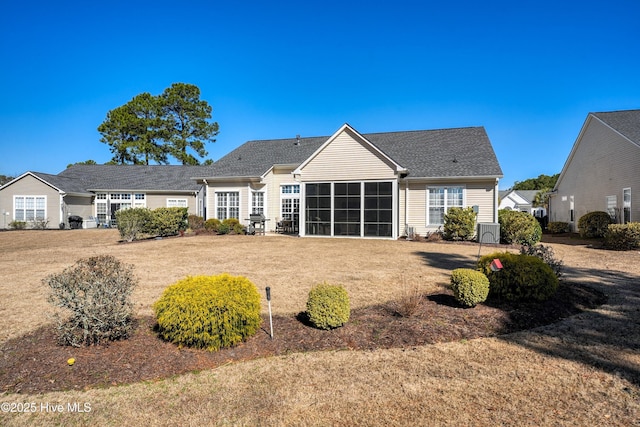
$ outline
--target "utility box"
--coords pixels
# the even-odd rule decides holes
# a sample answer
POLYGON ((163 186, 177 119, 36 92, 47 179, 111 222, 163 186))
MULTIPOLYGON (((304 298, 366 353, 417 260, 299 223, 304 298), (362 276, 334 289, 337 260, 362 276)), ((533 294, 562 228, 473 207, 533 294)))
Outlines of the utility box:
POLYGON ((496 244, 500 243, 500 223, 478 223, 477 239, 479 243, 492 244, 496 244))

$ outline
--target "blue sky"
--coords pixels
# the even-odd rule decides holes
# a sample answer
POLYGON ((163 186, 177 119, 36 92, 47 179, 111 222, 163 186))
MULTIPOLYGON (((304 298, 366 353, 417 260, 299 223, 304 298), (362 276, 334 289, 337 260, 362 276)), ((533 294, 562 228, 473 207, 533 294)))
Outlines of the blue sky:
POLYGON ((640 109, 640 4, 637 0, 581 1, 354 1, 263 2, 167 1, 56 2, 4 0, 0 5, 0 174, 16 176, 28 170, 57 174, 69 164, 90 159, 102 164, 112 158, 96 129, 110 111, 144 91, 156 95, 175 82, 196 84, 213 109, 213 118, 221 127, 216 143, 208 145, 209 157, 216 160, 248 140, 331 135, 346 122, 362 133, 475 126, 485 126, 505 175, 499 187, 506 190, 515 181, 560 172, 588 112, 640 109))

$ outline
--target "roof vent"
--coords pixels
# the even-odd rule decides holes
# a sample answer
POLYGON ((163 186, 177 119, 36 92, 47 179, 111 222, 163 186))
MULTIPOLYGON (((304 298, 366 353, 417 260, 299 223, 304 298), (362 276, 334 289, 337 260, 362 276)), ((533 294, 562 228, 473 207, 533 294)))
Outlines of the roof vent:
POLYGON ((300 145, 300 141, 301 139, 299 134, 297 135, 296 136, 296 140, 295 145, 300 145))

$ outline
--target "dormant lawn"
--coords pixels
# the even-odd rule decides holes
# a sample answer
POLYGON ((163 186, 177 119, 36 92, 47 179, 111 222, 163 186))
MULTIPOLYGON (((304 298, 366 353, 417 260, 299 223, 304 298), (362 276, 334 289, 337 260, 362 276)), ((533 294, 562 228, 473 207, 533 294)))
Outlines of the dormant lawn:
MULTIPOLYGON (((566 279, 588 284, 608 294, 608 304, 549 326, 505 336, 390 350, 311 352, 233 363, 218 368, 156 381, 100 389, 32 395, 3 393, 0 397, 0 425, 456 425, 640 425, 640 254, 636 252, 609 252, 581 245, 551 244, 566 266, 566 279), (22 408, 22 414, 3 411, 22 408)), ((310 286, 325 281, 346 286, 354 309, 396 299, 407 286, 419 286, 424 293, 438 292, 447 282, 452 268, 473 267, 479 249, 477 245, 371 240, 298 238, 286 236, 197 236, 121 244, 116 230, 0 231, 0 342, 18 338, 49 322, 43 277, 61 271, 82 257, 109 253, 133 265, 140 284, 133 296, 137 315, 148 315, 165 287, 188 275, 228 273, 248 276, 262 291, 271 286, 273 314, 289 315, 303 310, 310 286)), ((483 255, 494 249, 482 247, 483 255)))

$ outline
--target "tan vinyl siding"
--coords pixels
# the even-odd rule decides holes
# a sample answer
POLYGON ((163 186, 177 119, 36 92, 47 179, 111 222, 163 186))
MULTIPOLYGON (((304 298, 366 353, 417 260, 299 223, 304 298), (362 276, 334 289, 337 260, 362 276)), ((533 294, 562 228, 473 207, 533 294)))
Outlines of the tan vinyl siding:
POLYGON ((269 221, 267 224, 267 230, 275 230, 277 221, 281 219, 281 197, 280 193, 282 185, 286 184, 291 185, 301 184, 294 180, 292 173, 293 169, 277 169, 269 172, 264 178, 266 195, 265 196, 265 204, 266 210, 265 214, 269 221))
POLYGON ((552 198, 551 215, 550 220, 555 221, 569 222, 570 196, 574 196, 574 223, 586 213, 594 211, 607 211, 607 196, 617 196, 618 209, 622 209, 622 196, 623 188, 631 188, 632 196, 632 204, 631 221, 640 221, 640 148, 629 141, 595 118, 590 117, 583 133, 578 141, 571 158, 569 159, 557 188, 557 194, 552 198))
POLYGON ((353 180, 357 181, 370 180, 395 179, 394 167, 379 154, 355 139, 351 134, 346 131, 339 135, 310 161, 301 171, 302 180, 306 182, 321 181, 330 181, 353 180))
POLYGON ((438 226, 427 226, 427 188, 433 186, 443 186, 450 187, 461 186, 465 188, 465 207, 470 207, 476 205, 479 207, 478 222, 494 222, 495 196, 495 179, 490 181, 474 182, 455 181, 447 182, 438 181, 434 182, 421 181, 409 183, 408 206, 407 222, 402 221, 404 214, 404 198, 405 192, 403 188, 400 193, 401 199, 400 204, 401 208, 400 214, 401 222, 401 234, 404 230, 405 223, 413 227, 415 232, 423 236, 438 229, 438 226))
MULTIPOLYGON (((82 217, 83 219, 87 219, 90 217, 95 216, 95 211, 94 207, 92 203, 92 197, 64 196, 64 212, 65 217, 72 215, 76 215, 82 217)), ((59 225, 57 224, 49 224, 50 227, 59 225)))
POLYGON ((46 208, 45 217, 49 222, 48 227, 53 228, 57 228, 61 220, 61 204, 59 192, 55 189, 30 175, 26 175, 3 189, 0 195, 0 214, 3 210, 11 214, 5 215, 7 224, 14 221, 14 196, 46 196, 46 208))
POLYGON ((189 214, 197 214, 197 201, 196 197, 194 193, 185 194, 168 193, 157 193, 151 194, 147 193, 145 194, 146 202, 146 207, 151 210, 162 207, 167 207, 167 199, 183 199, 187 200, 187 205, 189 214))

